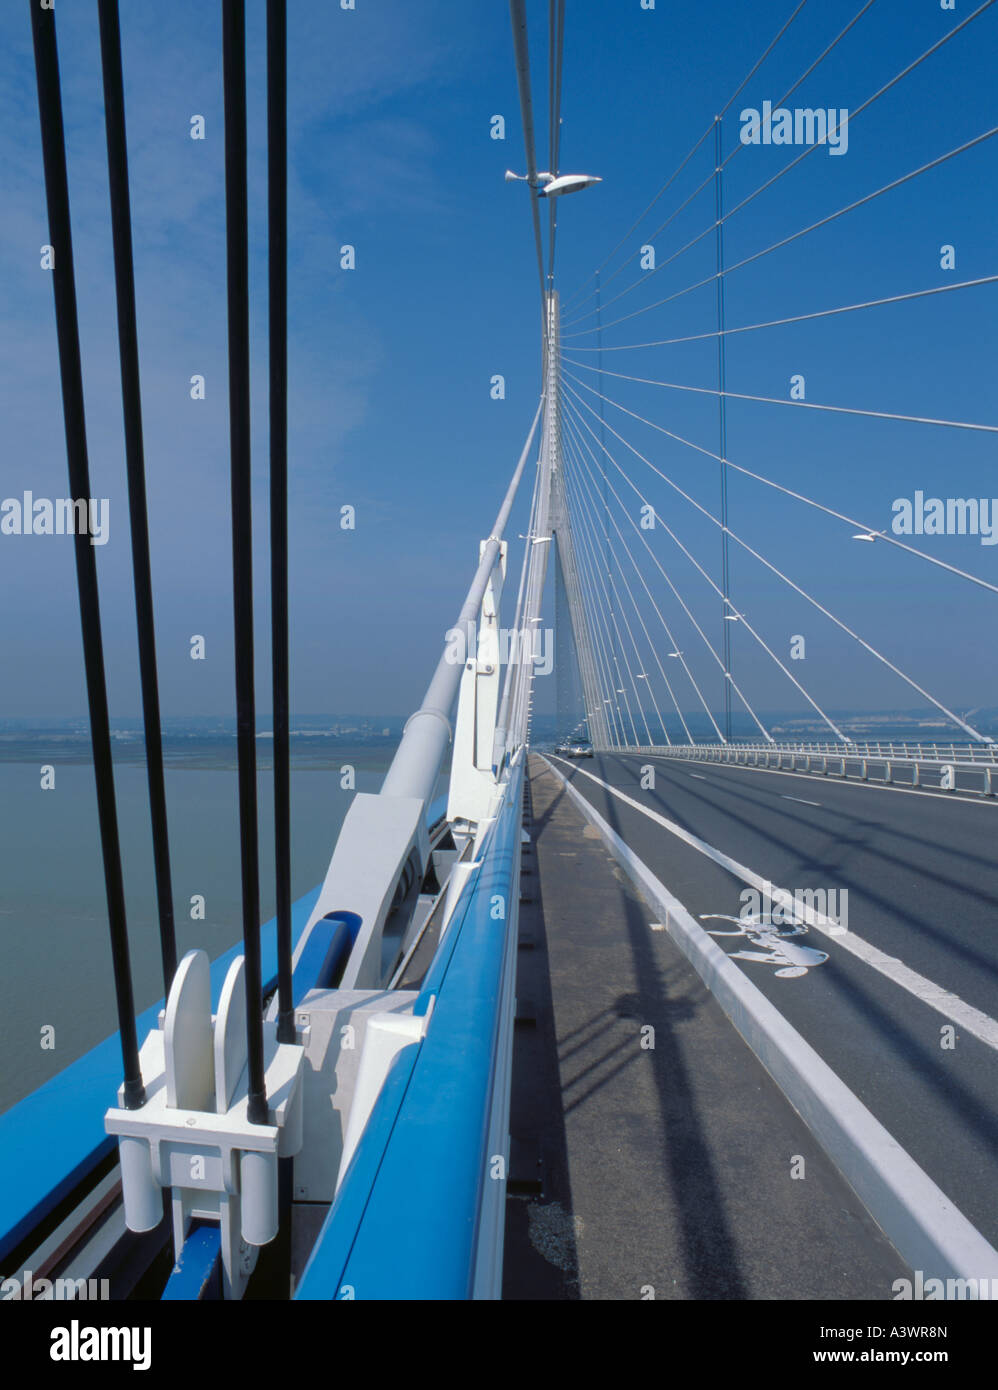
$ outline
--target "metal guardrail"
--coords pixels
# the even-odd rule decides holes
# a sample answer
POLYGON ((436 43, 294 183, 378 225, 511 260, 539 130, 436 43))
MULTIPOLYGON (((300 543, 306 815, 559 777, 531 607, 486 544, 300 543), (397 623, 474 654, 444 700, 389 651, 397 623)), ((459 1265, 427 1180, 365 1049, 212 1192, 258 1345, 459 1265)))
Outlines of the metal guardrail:
POLYGON ((994 796, 998 787, 998 760, 994 746, 891 743, 821 744, 760 744, 646 746, 627 751, 642 754, 831 776, 884 784, 976 793, 983 796, 994 796))

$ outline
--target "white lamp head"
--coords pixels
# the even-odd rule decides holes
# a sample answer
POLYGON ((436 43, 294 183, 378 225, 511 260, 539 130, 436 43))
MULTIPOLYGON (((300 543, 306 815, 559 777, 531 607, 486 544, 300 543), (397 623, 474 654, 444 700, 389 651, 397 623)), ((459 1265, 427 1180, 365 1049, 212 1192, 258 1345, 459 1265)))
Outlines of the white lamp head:
POLYGON ((598 176, 567 174, 553 179, 543 187, 538 189, 538 196, 545 197, 554 197, 582 190, 602 181, 598 176))

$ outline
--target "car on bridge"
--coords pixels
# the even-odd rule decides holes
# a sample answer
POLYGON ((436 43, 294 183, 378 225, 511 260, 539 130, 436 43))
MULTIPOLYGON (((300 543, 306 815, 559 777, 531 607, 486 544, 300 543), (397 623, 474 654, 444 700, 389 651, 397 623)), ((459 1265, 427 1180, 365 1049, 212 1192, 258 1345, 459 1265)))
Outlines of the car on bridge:
POLYGON ((590 742, 583 740, 573 740, 567 746, 564 755, 571 758, 594 757, 593 748, 590 742))

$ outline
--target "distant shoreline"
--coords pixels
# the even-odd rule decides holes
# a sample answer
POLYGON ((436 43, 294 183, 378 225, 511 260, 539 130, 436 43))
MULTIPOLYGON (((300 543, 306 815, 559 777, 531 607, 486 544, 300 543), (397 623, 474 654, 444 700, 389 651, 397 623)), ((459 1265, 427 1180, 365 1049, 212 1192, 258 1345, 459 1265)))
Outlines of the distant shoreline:
MULTIPOLYGON (((340 736, 311 736, 291 739, 291 771, 340 770, 346 761, 361 769, 383 769, 398 745, 398 736, 376 737, 361 741, 340 736)), ((88 734, 53 732, 28 735, 0 734, 0 763, 91 766, 92 758, 88 734)), ((164 766, 169 770, 234 770, 238 767, 235 737, 205 737, 189 735, 163 737, 164 766)), ((144 766, 146 761, 142 737, 125 738, 113 737, 113 757, 116 766, 144 766)), ((273 770, 273 747, 271 738, 257 736, 257 771, 264 772, 273 770)))

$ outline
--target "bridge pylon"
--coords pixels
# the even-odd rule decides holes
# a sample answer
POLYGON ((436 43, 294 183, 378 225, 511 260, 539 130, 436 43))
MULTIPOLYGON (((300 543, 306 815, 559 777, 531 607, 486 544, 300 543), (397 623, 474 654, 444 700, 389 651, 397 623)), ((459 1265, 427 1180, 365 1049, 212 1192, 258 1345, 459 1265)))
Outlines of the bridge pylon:
POLYGON ((564 482, 561 445, 560 356, 560 312, 558 292, 552 291, 547 294, 546 381, 546 402, 541 465, 547 472, 547 486, 549 527, 564 582, 590 737, 595 747, 608 748, 612 744, 597 672, 592 641, 583 603, 564 482))

